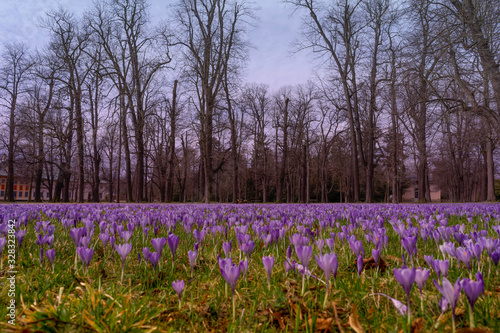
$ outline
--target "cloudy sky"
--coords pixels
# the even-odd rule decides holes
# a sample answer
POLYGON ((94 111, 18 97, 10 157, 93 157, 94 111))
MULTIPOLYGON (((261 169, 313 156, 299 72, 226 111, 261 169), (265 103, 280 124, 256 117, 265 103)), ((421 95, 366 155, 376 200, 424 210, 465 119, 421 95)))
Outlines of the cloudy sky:
MULTIPOLYGON (((288 84, 304 83, 311 77, 311 56, 305 52, 294 54, 292 52, 294 40, 300 37, 299 33, 301 24, 298 15, 292 16, 292 8, 287 7, 278 0, 254 0, 256 7, 261 8, 255 13, 259 19, 256 26, 251 32, 251 41, 255 48, 251 50, 245 81, 263 83, 268 84, 272 90, 288 84)), ((41 45, 46 38, 45 32, 36 26, 38 21, 43 16, 45 12, 62 6, 79 15, 92 4, 92 0, 0 0, 0 43, 2 44, 14 41, 22 41, 34 48, 41 45)), ((165 18, 168 12, 167 7, 175 0, 150 0, 153 21, 165 18)))

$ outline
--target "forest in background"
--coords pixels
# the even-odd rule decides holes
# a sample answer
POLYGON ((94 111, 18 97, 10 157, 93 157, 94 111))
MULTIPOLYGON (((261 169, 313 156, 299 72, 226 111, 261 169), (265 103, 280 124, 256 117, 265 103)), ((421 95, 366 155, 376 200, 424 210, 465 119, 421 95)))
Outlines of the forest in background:
POLYGON ((308 52, 317 66, 316 79, 298 85, 277 87, 243 81, 249 48, 256 47, 247 35, 258 21, 259 11, 250 2, 227 0, 178 0, 169 9, 165 20, 153 25, 146 0, 100 0, 79 17, 63 8, 43 14, 38 26, 46 31, 49 42, 36 50, 21 43, 5 44, 0 61, 0 96, 3 166, 7 172, 6 201, 14 201, 14 181, 19 178, 34 185, 29 200, 42 201, 41 190, 47 189, 53 202, 69 202, 73 188, 78 202, 100 201, 100 187, 107 186, 107 201, 155 202, 238 202, 401 202, 404 188, 417 183, 419 202, 430 201, 431 184, 440 188, 445 201, 495 201, 495 150, 500 129, 500 34, 500 1, 448 0, 337 0, 333 1, 291 0, 283 1, 305 20, 302 35, 295 46, 295 52, 308 52), (92 189, 90 198, 84 197, 85 187, 92 189))

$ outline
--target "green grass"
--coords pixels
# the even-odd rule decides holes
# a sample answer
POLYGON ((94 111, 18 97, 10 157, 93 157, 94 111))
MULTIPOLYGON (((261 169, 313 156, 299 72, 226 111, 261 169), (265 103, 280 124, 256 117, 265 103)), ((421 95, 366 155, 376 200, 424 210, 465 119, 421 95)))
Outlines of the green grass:
MULTIPOLYGON (((225 292, 225 282, 221 276, 217 260, 217 253, 222 254, 222 236, 217 235, 215 239, 208 233, 198 253, 198 259, 192 280, 187 251, 193 248, 195 240, 178 225, 175 232, 180 238, 174 268, 169 247, 165 245, 157 272, 143 261, 139 264, 137 255, 145 245, 154 251, 150 241, 153 237, 167 237, 167 232, 163 227, 156 236, 151 229, 148 239, 144 240, 141 228, 136 226, 132 239, 133 249, 127 258, 124 279, 120 282, 121 260, 108 244, 104 250, 96 228, 92 242, 95 252, 87 273, 78 258, 78 269, 74 270, 75 247, 71 238, 58 221, 53 221, 56 228, 54 245, 56 256, 54 274, 47 257, 41 266, 34 225, 30 224, 17 260, 18 267, 16 296, 17 306, 17 326, 11 326, 6 323, 7 310, 5 306, 0 307, 1 331, 82 332, 206 332, 210 331, 239 332, 310 332, 327 327, 334 332, 340 324, 346 332, 350 332, 349 318, 356 307, 360 323, 366 332, 395 332, 406 331, 406 317, 400 316, 389 300, 373 293, 384 293, 405 303, 406 297, 401 287, 393 277, 392 269, 401 267, 401 244, 398 236, 386 221, 389 247, 381 253, 387 265, 386 273, 366 269, 359 278, 356 272, 355 258, 348 245, 336 239, 335 251, 339 259, 339 268, 336 281, 332 280, 326 309, 322 308, 325 286, 313 278, 306 279, 306 293, 301 297, 302 278, 296 271, 285 274, 284 263, 286 248, 281 242, 266 249, 256 237, 256 249, 251 258, 247 278, 241 276, 236 287, 236 319, 232 320, 231 291, 225 292), (270 290, 262 261, 262 256, 273 254, 275 258, 270 290), (172 287, 172 281, 182 279, 187 283, 182 298, 182 306, 179 311, 177 296, 172 287), (334 317, 333 303, 338 313, 338 322, 334 317)), ((481 264, 486 282, 486 294, 479 299, 475 307, 476 327, 486 327, 495 332, 500 331, 500 270, 492 265, 489 275, 487 254, 483 254, 481 264)), ((451 322, 449 310, 442 317, 438 304, 440 294, 431 282, 436 276, 432 271, 423 295, 423 312, 417 287, 412 290, 411 306, 413 322, 423 320, 423 331, 445 332, 450 330, 451 322)), ((435 258, 441 258, 434 241, 429 239, 426 245, 419 238, 417 262, 425 268, 424 254, 433 254, 435 258)), ((458 305, 457 328, 468 327, 467 301, 463 292, 458 305)), ((467 271, 454 260, 449 272, 449 281, 455 281, 457 277, 468 277, 467 271)), ((318 250, 314 247, 310 268, 312 273, 324 281, 324 275, 313 259, 318 250)), ((233 242, 232 259, 237 261, 243 258, 238 249, 235 235, 233 230, 229 237, 233 242)), ((9 300, 7 285, 4 278, 0 283, 0 295, 1 305, 9 300)), ((361 229, 354 232, 362 240, 368 258, 373 245, 366 242, 361 229)), ((458 216, 449 220, 454 224, 468 222, 458 216)), ((289 243, 288 236, 296 232, 295 228, 286 233, 286 247, 289 243)), ((490 237, 497 237, 493 231, 489 230, 490 237)), ((325 230, 325 235, 337 229, 325 230)), ((6 257, 5 252, 2 257, 5 266, 6 257)))

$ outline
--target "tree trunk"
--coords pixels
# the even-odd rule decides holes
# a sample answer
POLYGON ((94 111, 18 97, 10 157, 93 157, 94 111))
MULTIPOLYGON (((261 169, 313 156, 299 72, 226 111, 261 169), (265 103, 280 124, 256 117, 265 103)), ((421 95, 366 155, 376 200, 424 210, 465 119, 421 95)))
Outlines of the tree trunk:
POLYGON ((267 196, 267 181, 268 183, 267 174, 268 170, 267 169, 267 152, 265 146, 264 148, 264 154, 263 159, 264 157, 263 164, 264 162, 263 183, 262 185, 263 187, 262 191, 263 195, 263 203, 265 203, 268 201, 267 196))
MULTIPOLYGON (((113 166, 114 158, 113 149, 111 149, 110 151, 109 160, 109 164, 108 185, 108 189, 109 195, 108 200, 111 204, 113 201, 113 166)), ((118 138, 119 140, 121 139, 119 138, 118 138)), ((119 175, 119 170, 118 173, 119 175)))
POLYGON ((289 175, 287 175, 288 153, 288 108, 289 100, 290 99, 286 98, 284 107, 283 112, 283 154, 282 163, 280 174, 280 185, 285 183, 287 199, 287 203, 291 202, 290 201, 290 192, 289 179, 289 175), (286 179, 286 184, 285 182, 286 179))
POLYGON ((75 113, 77 141, 78 163, 78 193, 77 202, 81 203, 84 202, 84 191, 85 187, 84 176, 85 176, 84 169, 84 146, 83 123, 82 109, 81 94, 81 90, 78 85, 74 91, 75 113))
POLYGON ((392 203, 397 203, 401 202, 401 196, 399 183, 399 167, 398 154, 399 146, 398 123, 398 107, 396 98, 397 96, 396 88, 397 78, 396 53, 393 48, 392 37, 389 36, 391 59, 391 76, 390 87, 391 109, 391 137, 393 145, 391 154, 392 164, 392 203))
POLYGON ((173 199, 174 169, 175 149, 176 125, 177 103, 177 90, 178 80, 175 80, 174 83, 172 99, 172 107, 170 115, 170 123, 171 127, 170 136, 170 146, 168 163, 167 186, 166 190, 167 194, 166 198, 167 202, 171 202, 173 199))
POLYGON ((282 182, 279 165, 278 160, 278 121, 276 122, 275 133, 275 170, 276 190, 276 203, 281 203, 282 201, 282 182))
POLYGON ((15 202, 14 193, 14 155, 15 125, 15 113, 17 101, 17 93, 13 93, 11 101, 10 110, 9 138, 8 147, 7 170, 6 193, 5 197, 8 201, 15 202))
POLYGON ((133 201, 131 165, 131 159, 128 138, 127 113, 127 106, 125 103, 125 96, 122 90, 120 94, 121 121, 122 131, 122 140, 125 154, 126 174, 127 195, 126 199, 128 203, 133 201))

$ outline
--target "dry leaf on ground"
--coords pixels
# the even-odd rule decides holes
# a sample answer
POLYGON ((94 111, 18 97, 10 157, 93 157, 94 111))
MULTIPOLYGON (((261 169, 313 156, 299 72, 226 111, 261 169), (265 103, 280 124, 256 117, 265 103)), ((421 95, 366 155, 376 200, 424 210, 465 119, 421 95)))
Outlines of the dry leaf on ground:
POLYGON ((359 319, 357 312, 357 309, 355 304, 353 304, 353 311, 351 315, 349 317, 349 321, 348 319, 349 324, 353 330, 357 333, 364 333, 365 331, 360 322, 359 319))
POLYGON ((417 318, 413 320, 411 327, 411 333, 418 333, 422 332, 424 324, 424 322, 423 318, 417 318))
MULTIPOLYGON (((316 327, 315 325, 316 331, 325 331, 332 332, 331 327, 334 320, 333 318, 326 318, 328 319, 321 318, 317 318, 316 321, 316 327)), ((312 319, 308 319, 310 320, 308 322, 310 327, 312 324, 312 319)))

